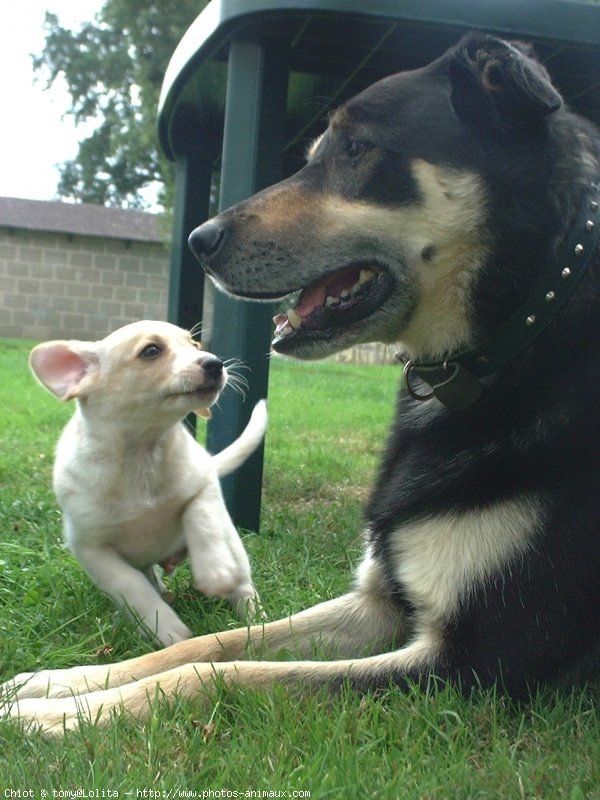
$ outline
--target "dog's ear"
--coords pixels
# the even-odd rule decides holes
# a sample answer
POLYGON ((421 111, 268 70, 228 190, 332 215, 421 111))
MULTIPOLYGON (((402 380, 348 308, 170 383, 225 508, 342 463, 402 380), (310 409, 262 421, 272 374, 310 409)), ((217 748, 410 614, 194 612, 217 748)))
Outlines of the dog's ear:
POLYGON ((84 380, 88 376, 90 369, 99 362, 91 342, 65 341, 53 341, 41 344, 35 347, 30 354, 29 363, 34 374, 45 387, 63 401, 67 401, 77 397, 82 396, 84 380))
POLYGON ((498 38, 480 33, 472 33, 464 37, 458 44, 450 57, 449 74, 452 91, 451 100, 456 113, 461 122, 477 132, 496 131, 505 132, 529 130, 559 108, 563 99, 553 86, 545 69, 535 58, 529 45, 519 42, 508 42, 498 38))

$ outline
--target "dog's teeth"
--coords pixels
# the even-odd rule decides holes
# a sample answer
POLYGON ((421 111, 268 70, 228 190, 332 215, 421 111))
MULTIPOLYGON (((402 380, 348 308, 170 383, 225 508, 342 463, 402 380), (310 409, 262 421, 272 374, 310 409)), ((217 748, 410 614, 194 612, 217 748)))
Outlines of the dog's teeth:
POLYGON ((345 299, 349 297, 351 293, 351 291, 346 289, 340 293, 340 297, 343 299, 345 299))
POLYGON ((375 277, 375 273, 369 269, 364 269, 360 271, 358 284, 359 286, 371 280, 375 277))
POLYGON ((339 304, 340 302, 340 298, 338 297, 328 296, 325 301, 325 306, 327 307, 331 307, 339 304))
POLYGON ((302 317, 293 309, 289 309, 287 312, 287 317, 289 325, 293 329, 297 329, 301 325, 302 321, 302 317))

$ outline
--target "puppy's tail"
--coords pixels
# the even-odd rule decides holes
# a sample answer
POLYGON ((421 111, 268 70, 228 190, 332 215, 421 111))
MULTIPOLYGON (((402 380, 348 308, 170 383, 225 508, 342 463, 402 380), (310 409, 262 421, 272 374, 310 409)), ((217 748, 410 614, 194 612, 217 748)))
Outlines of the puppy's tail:
POLYGON ((237 439, 224 449, 212 457, 218 476, 222 477, 236 470, 254 451, 262 441, 266 430, 268 417, 266 401, 263 399, 258 402, 253 410, 248 424, 237 439))

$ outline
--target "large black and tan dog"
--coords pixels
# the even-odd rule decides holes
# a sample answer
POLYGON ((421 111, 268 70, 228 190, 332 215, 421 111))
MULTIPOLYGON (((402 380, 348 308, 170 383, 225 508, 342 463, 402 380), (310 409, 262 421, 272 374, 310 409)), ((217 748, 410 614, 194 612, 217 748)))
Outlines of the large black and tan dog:
POLYGON ((367 89, 334 113, 325 134, 312 145, 306 166, 295 175, 206 223, 191 234, 191 246, 218 284, 233 295, 260 300, 277 298, 302 290, 294 308, 276 318, 275 350, 298 358, 317 358, 362 341, 396 342, 406 355, 406 391, 399 399, 395 422, 367 511, 365 556, 349 594, 275 623, 201 637, 128 662, 19 676, 7 686, 8 713, 56 732, 74 725, 80 712, 101 724, 120 705, 142 718, 159 683, 163 695, 198 696, 217 674, 242 684, 262 687, 277 682, 311 685, 347 681, 361 689, 438 676, 464 688, 497 683, 519 698, 541 683, 572 682, 598 673, 600 665, 600 468, 599 137, 591 125, 569 111, 526 46, 474 33, 427 68, 391 76, 367 89), (300 654, 300 661, 241 660, 254 653, 263 658, 284 648, 300 654), (316 648, 327 660, 311 660, 316 648))

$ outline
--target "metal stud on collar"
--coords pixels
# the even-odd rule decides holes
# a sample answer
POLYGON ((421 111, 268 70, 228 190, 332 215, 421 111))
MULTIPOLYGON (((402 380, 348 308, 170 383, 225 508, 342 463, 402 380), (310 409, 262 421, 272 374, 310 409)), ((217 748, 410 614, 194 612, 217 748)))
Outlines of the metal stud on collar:
MULTIPOLYGON (((581 257, 585 252, 585 246, 580 242, 575 245, 573 252, 577 258, 581 257)), ((545 295, 545 299, 546 303, 550 303, 555 300, 556 294, 554 290, 548 290, 545 295)), ((585 231, 590 234, 594 232, 595 226, 593 221, 588 219, 585 223, 585 231)), ((571 277, 572 272, 569 266, 562 268, 561 275, 561 279, 567 279, 571 277)), ((525 323, 529 327, 535 324, 536 320, 535 314, 531 314, 526 317, 525 323)), ((598 202, 594 201, 590 201, 590 210, 595 214, 598 210, 598 202)))

